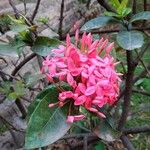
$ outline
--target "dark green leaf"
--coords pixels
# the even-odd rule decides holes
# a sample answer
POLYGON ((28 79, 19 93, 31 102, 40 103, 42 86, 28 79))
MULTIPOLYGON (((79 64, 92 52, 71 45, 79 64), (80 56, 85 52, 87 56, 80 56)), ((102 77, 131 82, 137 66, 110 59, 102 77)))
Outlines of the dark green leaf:
POLYGON ((81 31, 87 31, 100 28, 105 26, 109 24, 118 23, 117 20, 112 17, 106 16, 100 16, 102 17, 98 17, 87 22, 82 26, 81 31))
POLYGON ((138 31, 121 31, 123 32, 119 32, 117 36, 117 41, 120 47, 121 46, 123 49, 128 50, 132 50, 142 47, 142 46, 144 43, 144 37, 142 33, 138 31))
POLYGON ((111 142, 112 141, 117 140, 115 139, 119 137, 119 132, 113 128, 111 126, 107 120, 105 119, 101 119, 100 122, 99 126, 96 128, 94 132, 95 132, 95 133, 99 138, 104 140, 105 141, 111 142))
POLYGON ((94 150, 105 150, 105 144, 101 141, 97 142, 97 143, 94 148, 96 149, 94 150))
MULTIPOLYGON (((51 85, 37 95, 34 102, 30 105, 29 109, 29 113, 28 115, 30 116, 27 129, 25 141, 25 148, 27 149, 31 149, 45 146, 51 144, 56 141, 60 138, 69 130, 70 127, 71 126, 66 123, 66 118, 68 109, 68 105, 67 104, 64 106, 60 108, 58 107, 49 108, 48 105, 50 103, 54 103, 58 102, 58 96, 59 92, 56 86, 52 85, 51 85)), ((70 87, 66 85, 68 84, 64 84, 61 86, 65 89, 70 89, 70 87)))
POLYGON ((131 18, 130 22, 132 22, 140 20, 150 20, 150 11, 143 11, 145 12, 141 12, 136 14, 131 18))
POLYGON ((31 50, 39 55, 43 56, 47 56, 50 52, 52 49, 57 48, 60 44, 61 42, 60 41, 56 39, 52 39, 47 37, 41 36, 37 37, 37 38, 32 48, 33 49, 31 50))

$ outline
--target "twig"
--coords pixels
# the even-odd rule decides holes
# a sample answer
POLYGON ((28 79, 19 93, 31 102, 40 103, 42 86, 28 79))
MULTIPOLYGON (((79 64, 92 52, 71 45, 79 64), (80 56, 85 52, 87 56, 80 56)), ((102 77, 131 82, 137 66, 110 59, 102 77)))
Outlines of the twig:
MULTIPOLYGON (((133 82, 134 83, 135 83, 141 78, 145 77, 146 73, 147 75, 147 70, 144 69, 138 76, 134 77, 133 82)), ((148 70, 150 70, 150 63, 147 67, 148 70)))
POLYGON ((146 70, 148 75, 150 76, 149 70, 147 68, 144 62, 141 58, 141 54, 140 56, 136 50, 135 51, 137 55, 137 59, 138 58, 142 65, 145 69, 146 70))
POLYGON ((124 146, 129 150, 135 150, 135 149, 130 141, 127 136, 123 135, 124 136, 121 136, 120 140, 121 139, 124 146))
MULTIPOLYGON (((140 78, 144 77, 147 73, 148 70, 148 73, 150 69, 150 65, 149 64, 146 68, 146 70, 144 69, 139 76, 133 78, 133 84, 135 84, 140 78)), ((107 110, 107 112, 110 112, 114 106, 116 106, 119 101, 123 96, 125 93, 125 89, 123 89, 120 93, 120 94, 116 102, 110 106, 107 110)), ((150 43, 149 43, 145 46, 147 47, 143 47, 145 48, 141 50, 139 54, 140 57, 144 57, 143 56, 146 51, 146 49, 147 51, 150 45, 150 43)), ((135 58, 134 62, 136 66, 137 64, 138 66, 139 58, 139 57, 135 58)))
POLYGON ((37 0, 37 2, 35 8, 31 17, 31 22, 33 22, 36 15, 38 11, 41 0, 37 0))
POLYGON ((6 125, 9 129, 10 126, 10 128, 16 131, 23 132, 24 132, 24 130, 18 129, 9 122, 3 117, 0 115, 0 118, 3 123, 6 124, 6 125), (9 126, 9 127, 8 127, 8 126, 9 126))
POLYGON ((137 3, 136 5, 136 0, 133 0, 132 9, 132 13, 135 14, 136 14, 136 7, 137 3))
POLYGON ((0 73, 5 75, 16 80, 20 80, 14 76, 10 75, 6 73, 1 70, 0 69, 0 73))
POLYGON ((144 0, 144 11, 147 11, 147 0, 144 0))
POLYGON ((86 6, 88 9, 89 9, 91 1, 92 0, 88 0, 86 6))
MULTIPOLYGON (((79 149, 82 145, 83 147, 84 141, 80 141, 82 142, 78 142, 77 144, 73 144, 71 145, 72 149, 72 150, 76 150, 78 148, 79 149)), ((98 140, 100 139, 96 136, 92 136, 94 137, 90 137, 87 139, 87 143, 92 143, 97 141, 98 140)))
POLYGON ((24 8, 25 16, 27 12, 26 1, 26 0, 23 0, 24 8))
MULTIPOLYGON (((118 32, 121 30, 119 29, 113 29, 109 30, 104 30, 98 31, 100 30, 92 31, 85 31, 88 33, 89 32, 93 34, 100 34, 111 33, 118 32)), ((130 30, 136 30, 141 31, 150 30, 150 27, 134 27, 130 30)), ((62 40, 66 39, 66 34, 62 36, 62 40)), ((74 36, 75 34, 74 33, 70 33, 70 36, 74 36)), ((81 35, 84 33, 82 32, 78 33, 81 35)))
POLYGON ((115 12, 114 8, 113 10, 112 7, 109 5, 108 4, 106 1, 106 0, 97 0, 99 4, 103 7, 108 11, 115 12))
POLYGON ((64 16, 63 18, 64 6, 64 0, 62 0, 61 3, 60 17, 59 20, 59 26, 58 30, 59 38, 62 39, 62 34, 63 22, 64 16))
POLYGON ((74 134, 66 135, 63 137, 61 138, 64 139, 77 138, 82 138, 86 136, 90 137, 97 136, 93 133, 82 133, 78 134, 74 134))
POLYGON ((150 93, 148 92, 135 89, 131 90, 136 93, 139 93, 143 95, 150 96, 150 93))
POLYGON ((11 5, 12 8, 15 14, 15 17, 18 19, 20 15, 19 14, 18 10, 17 9, 13 3, 12 0, 8 0, 10 5, 11 5))
POLYGON ((15 103, 20 111, 22 115, 22 118, 25 119, 27 115, 27 112, 24 106, 21 102, 21 100, 17 98, 15 101, 15 103))
POLYGON ((83 150, 87 150, 88 145, 87 140, 88 140, 88 136, 85 136, 83 140, 84 144, 83 145, 83 150))
MULTIPOLYGON (((16 68, 12 71, 11 76, 15 76, 18 71, 29 61, 37 55, 34 53, 32 53, 32 54, 28 56, 21 62, 20 62, 18 66, 16 66, 16 68)), ((12 81, 14 79, 12 77, 8 80, 12 81)))
POLYGON ((132 51, 128 51, 126 52, 127 54, 127 64, 128 68, 127 73, 125 87, 125 92, 124 97, 123 108, 120 120, 119 121, 118 129, 121 131, 123 128, 127 118, 129 109, 131 96, 132 92, 133 81, 134 71, 136 66, 134 65, 133 60, 132 51))
POLYGON ((139 127, 135 127, 127 129, 124 129, 123 132, 125 134, 136 134, 146 132, 150 132, 150 126, 148 125, 144 125, 146 126, 139 127))

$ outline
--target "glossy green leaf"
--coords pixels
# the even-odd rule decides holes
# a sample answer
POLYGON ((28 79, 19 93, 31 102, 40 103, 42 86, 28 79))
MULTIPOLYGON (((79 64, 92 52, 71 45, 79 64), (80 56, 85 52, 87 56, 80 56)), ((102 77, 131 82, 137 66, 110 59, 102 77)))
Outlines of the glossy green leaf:
MULTIPOLYGON (((49 108, 48 105, 50 103, 54 103, 58 102, 58 96, 59 92, 56 86, 55 85, 51 85, 38 94, 34 101, 29 107, 29 118, 28 125, 26 133, 25 144, 25 148, 27 149, 31 149, 46 146, 50 144, 51 144, 59 139, 69 130, 70 126, 70 125, 66 123, 66 118, 68 110, 68 106, 67 104, 64 106, 60 108, 58 107, 49 108)), ((69 91, 70 87, 66 84, 62 84, 64 85, 60 86, 67 90, 68 89, 69 91)))
POLYGON ((98 17, 91 20, 87 22, 82 26, 81 31, 87 31, 95 29, 98 29, 107 25, 110 24, 118 23, 117 20, 112 17, 106 16, 100 16, 102 17, 98 17))
POLYGON ((60 44, 61 42, 57 39, 53 39, 46 37, 42 36, 38 36, 40 37, 37 37, 36 42, 35 40, 34 44, 32 48, 32 51, 38 54, 39 55, 43 56, 47 56, 50 52, 52 49, 57 48, 60 44))
POLYGON ((130 19, 130 23, 131 22, 142 20, 150 20, 150 11, 146 11, 138 13, 131 17, 133 18, 130 19))
POLYGON ((117 36, 117 41, 120 47, 121 46, 123 49, 128 50, 132 50, 142 47, 142 46, 144 43, 144 36, 141 32, 137 31, 121 31, 123 32, 119 32, 117 36))
POLYGON ((94 131, 97 136, 101 139, 105 141, 110 142, 115 141, 120 135, 118 131, 113 128, 112 127, 109 123, 108 120, 104 119, 101 119, 99 125, 95 130, 96 131, 94 131))

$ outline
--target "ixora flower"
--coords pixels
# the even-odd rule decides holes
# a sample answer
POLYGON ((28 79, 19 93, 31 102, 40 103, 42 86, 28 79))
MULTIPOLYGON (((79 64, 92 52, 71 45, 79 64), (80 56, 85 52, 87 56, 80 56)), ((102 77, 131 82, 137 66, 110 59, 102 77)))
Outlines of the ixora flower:
MULTIPOLYGON (((57 106, 61 107, 67 103, 68 101, 73 104, 72 107, 78 107, 82 106, 83 107, 90 112, 94 113, 101 117, 105 118, 105 115, 98 110, 107 104, 112 105, 116 100, 118 96, 119 92, 119 88, 120 80, 119 76, 120 74, 116 72, 115 67, 118 64, 110 54, 113 47, 114 43, 109 44, 107 38, 105 41, 103 38, 94 41, 90 32, 87 36, 85 32, 80 40, 79 37, 78 31, 76 31, 75 38, 75 44, 72 44, 69 35, 67 35, 66 40, 66 46, 60 45, 58 49, 53 49, 43 62, 42 72, 45 73, 48 80, 53 83, 54 81, 54 77, 59 79, 60 81, 64 81, 68 83, 72 87, 72 91, 61 91, 59 95, 58 102, 55 104, 49 104, 49 107, 53 107, 57 105, 57 106)), ((69 114, 67 120, 67 122, 71 123, 75 121, 81 120, 85 118, 84 114, 74 115, 70 115, 71 113, 69 109, 69 114)))

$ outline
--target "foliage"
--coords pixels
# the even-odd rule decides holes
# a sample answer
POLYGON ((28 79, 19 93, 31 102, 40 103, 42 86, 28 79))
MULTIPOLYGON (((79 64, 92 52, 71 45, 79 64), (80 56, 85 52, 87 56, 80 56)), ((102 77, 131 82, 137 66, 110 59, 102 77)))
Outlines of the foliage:
MULTIPOLYGON (((67 132, 75 134, 94 132, 100 139, 94 146, 96 150, 106 148, 108 144, 104 144, 107 143, 112 142, 124 135, 123 130, 118 129, 118 125, 119 119, 123 112, 119 104, 117 104, 117 107, 113 107, 110 112, 106 112, 111 107, 107 105, 103 108, 98 110, 106 114, 106 119, 99 119, 94 113, 90 113, 82 106, 78 109, 74 108, 73 113, 81 112, 87 116, 86 120, 71 124, 66 123, 66 118, 68 114, 67 110, 71 108, 70 103, 66 102, 65 106, 48 108, 49 103, 54 104, 58 102, 60 91, 59 87, 67 91, 72 90, 70 86, 64 82, 60 83, 58 82, 58 78, 53 78, 55 83, 48 84, 44 75, 38 72, 39 73, 31 74, 26 73, 22 79, 15 77, 16 74, 7 75, 7 73, 3 73, 9 78, 0 81, 0 93, 6 96, 4 97, 11 100, 21 100, 27 93, 36 88, 37 83, 42 83, 42 88, 37 87, 40 91, 28 108, 28 114, 26 119, 27 123, 27 127, 25 141, 25 149, 31 149, 43 147, 53 143, 62 138, 67 132)), ((149 46, 144 52, 144 48, 149 44, 149 35, 147 32, 143 32, 145 29, 150 27, 149 24, 145 24, 145 22, 150 20, 150 11, 143 11, 133 14, 128 0, 110 0, 108 4, 110 4, 114 11, 105 11, 103 16, 99 16, 88 21, 81 27, 80 31, 95 33, 100 34, 102 29, 106 29, 112 26, 117 28, 108 31, 109 35, 114 37, 115 43, 115 48, 112 52, 114 56, 120 63, 117 67, 118 72, 123 73, 122 80, 121 91, 124 91, 129 81, 125 81, 130 77, 134 80, 137 75, 138 77, 145 68, 146 74, 128 88, 134 92, 131 96, 128 95, 131 100, 127 109, 130 108, 129 114, 126 123, 123 127, 128 128, 148 124, 149 124, 149 114, 150 116, 149 107, 149 95, 142 95, 142 92, 148 93, 150 90, 149 81, 149 69, 145 66, 149 65, 149 46), (141 54, 143 50, 145 55, 141 54), (130 76, 132 72, 134 76, 130 76), (145 25, 144 28, 141 24, 145 25), (128 54, 132 54, 132 56, 128 54)), ((58 50, 59 45, 64 45, 63 40, 63 36, 59 39, 46 37, 39 35, 37 28, 39 28, 34 22, 23 15, 21 15, 17 18, 11 15, 0 18, 0 30, 2 33, 10 29, 15 34, 14 38, 7 41, 0 41, 0 55, 9 56, 15 55, 22 56, 25 47, 29 46, 32 52, 41 59, 50 54, 51 50, 56 49, 58 50), (5 25, 8 29, 2 29, 5 25)), ((141 145, 141 141, 147 140, 146 134, 136 134, 131 140, 136 148, 145 149, 148 144, 148 141, 145 145, 141 145)), ((48 25, 49 18, 40 17, 36 21, 45 25, 48 25)), ((87 3, 90 1, 84 0, 79 0, 80 3, 87 3)), ((5 131, 5 124, 2 128, 1 132, 5 131)), ((20 65, 21 67, 29 61, 29 60, 20 65)), ((83 43, 78 43, 79 48, 83 43)), ((119 102, 125 107, 125 103, 119 102)), ((48 77, 47 75, 47 80, 52 80, 48 77)), ((48 65, 50 69, 51 70, 52 66, 48 65)), ((70 41, 69 37, 66 41, 70 41)), ((17 72, 22 68, 18 68, 17 72)), ((128 94, 129 91, 123 95, 128 94)))

